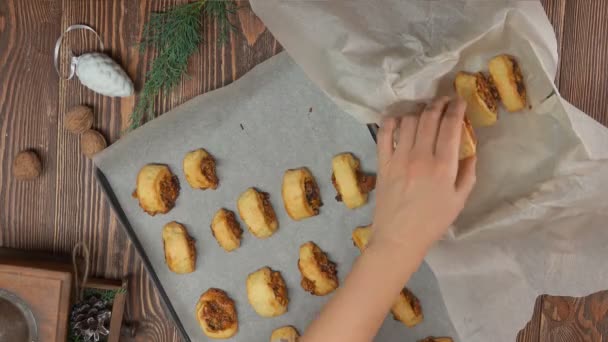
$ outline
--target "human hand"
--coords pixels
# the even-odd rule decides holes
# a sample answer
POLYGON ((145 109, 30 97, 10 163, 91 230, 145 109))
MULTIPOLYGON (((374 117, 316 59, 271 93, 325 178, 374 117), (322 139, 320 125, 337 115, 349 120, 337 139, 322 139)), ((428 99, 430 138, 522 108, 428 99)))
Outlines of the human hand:
POLYGON ((462 129, 462 125, 466 104, 462 99, 451 100, 445 96, 430 103, 420 115, 408 115, 401 118, 400 122, 394 118, 386 118, 383 122, 378 134, 378 173, 376 189, 376 205, 373 224, 374 234, 369 246, 376 245, 401 249, 420 248, 421 253, 425 253, 428 248, 445 233, 461 211, 475 183, 475 156, 459 162, 459 151, 462 129), (393 131, 399 126, 397 146, 393 149, 393 131))

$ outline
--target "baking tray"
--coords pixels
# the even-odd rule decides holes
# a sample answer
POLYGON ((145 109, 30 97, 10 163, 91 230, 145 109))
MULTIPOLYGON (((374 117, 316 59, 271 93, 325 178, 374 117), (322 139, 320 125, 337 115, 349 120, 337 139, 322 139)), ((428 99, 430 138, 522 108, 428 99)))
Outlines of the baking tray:
MULTIPOLYGON (((194 308, 200 294, 210 287, 223 288, 235 300, 239 317, 239 332, 231 341, 266 341, 274 328, 289 324, 303 331, 330 296, 316 297, 304 292, 299 285, 300 275, 297 269, 297 247, 308 240, 315 241, 338 265, 338 276, 342 281, 359 253, 350 240, 350 234, 356 226, 369 224, 375 199, 372 193, 369 204, 352 212, 333 199, 335 192, 330 182, 331 158, 334 154, 345 151, 353 152, 361 158, 364 169, 373 171, 375 167, 374 129, 358 123, 334 104, 310 82, 299 68, 286 54, 281 54, 258 66, 238 81, 226 87, 200 96, 140 128, 112 146, 94 159, 97 165, 96 176, 110 204, 139 254, 169 313, 186 341, 206 340, 194 316, 194 308), (255 186, 269 193, 280 224, 278 232, 268 239, 258 240, 245 230, 241 248, 229 254, 219 248, 210 233, 209 226, 213 212, 221 207, 236 211, 236 198, 248 186, 255 186), (128 197, 135 185, 135 176, 140 167, 149 162, 167 163, 179 178, 182 189, 176 206, 168 215, 147 216, 137 207, 137 201, 128 197), (285 213, 280 193, 281 176, 286 168, 308 166, 317 179, 324 203, 319 216, 299 222, 291 220, 285 213), (247 274, 267 265, 281 272, 288 286, 290 301, 288 313, 272 319, 259 317, 247 302, 245 283, 247 274), (197 271, 188 275, 171 274, 164 263, 160 233, 163 225, 172 220, 183 222, 197 242, 197 271), (205 146, 218 160, 220 187, 212 192, 189 189, 181 169, 181 160, 186 151, 205 146), (281 143, 264 151, 270 142, 281 143)), ((428 335, 456 337, 432 271, 424 264, 407 285, 421 299, 426 320, 415 328, 407 328, 388 316, 377 337, 378 341, 415 341, 428 335)))

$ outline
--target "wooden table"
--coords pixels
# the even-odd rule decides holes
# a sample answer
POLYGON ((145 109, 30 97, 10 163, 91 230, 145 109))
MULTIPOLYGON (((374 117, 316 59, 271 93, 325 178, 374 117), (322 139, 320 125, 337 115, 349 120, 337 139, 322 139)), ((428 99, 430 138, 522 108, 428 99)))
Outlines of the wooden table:
MULTIPOLYGON (((151 52, 140 53, 137 47, 143 25, 150 13, 183 1, 143 0, 101 0, 93 1, 71 0, 0 0, 0 185, 0 246, 49 251, 58 254, 69 254, 77 241, 85 240, 91 248, 92 271, 95 276, 117 278, 130 277, 126 318, 139 323, 137 341, 179 341, 178 333, 164 312, 156 292, 147 275, 138 256, 117 222, 94 179, 92 163, 81 155, 78 138, 63 129, 64 114, 74 105, 87 104, 93 107, 96 117, 94 126, 112 143, 120 138, 134 104, 134 99, 113 99, 97 95, 81 86, 77 81, 59 81, 52 65, 52 51, 56 38, 69 24, 86 23, 97 29, 113 57, 121 63, 140 88, 152 56, 151 52), (32 182, 15 182, 11 175, 10 164, 20 149, 35 149, 42 158, 45 171, 41 178, 32 182)), ((603 124, 608 124, 608 24, 608 0, 542 0, 557 34, 561 58, 560 71, 555 82, 565 98, 603 124)), ((191 78, 183 80, 173 93, 156 99, 155 108, 158 113, 163 113, 197 95, 225 85, 237 79, 254 66, 283 49, 244 4, 235 21, 239 31, 232 34, 230 44, 223 47, 216 44, 217 30, 214 22, 206 22, 206 44, 191 60, 189 71, 191 78)), ((520 335, 520 341, 605 341, 608 337, 608 291, 582 299, 543 296, 537 300, 532 321, 520 335)), ((93 50, 96 43, 89 34, 77 33, 70 38, 70 46, 80 51, 93 50)))

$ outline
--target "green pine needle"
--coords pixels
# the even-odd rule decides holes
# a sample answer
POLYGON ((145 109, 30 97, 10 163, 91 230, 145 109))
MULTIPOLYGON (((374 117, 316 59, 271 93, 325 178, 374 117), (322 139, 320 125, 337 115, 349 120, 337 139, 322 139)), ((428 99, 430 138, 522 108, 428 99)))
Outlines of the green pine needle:
POLYGON ((144 119, 149 120, 154 119, 154 100, 157 94, 170 92, 173 87, 177 85, 187 70, 187 64, 190 56, 198 50, 198 46, 203 42, 201 12, 208 18, 217 20, 218 30, 218 40, 222 45, 228 41, 230 30, 235 29, 229 19, 229 15, 235 13, 236 5, 232 0, 198 0, 198 1, 177 6, 165 12, 159 13, 153 13, 144 28, 143 37, 140 47, 142 51, 147 47, 155 47, 158 52, 147 75, 143 89, 130 119, 129 131, 139 127, 144 119))

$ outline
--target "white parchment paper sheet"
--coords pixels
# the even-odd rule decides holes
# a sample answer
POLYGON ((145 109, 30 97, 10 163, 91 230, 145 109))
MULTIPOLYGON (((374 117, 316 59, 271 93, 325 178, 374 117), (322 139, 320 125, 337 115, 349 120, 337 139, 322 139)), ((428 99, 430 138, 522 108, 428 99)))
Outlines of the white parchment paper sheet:
POLYGON ((379 122, 388 106, 400 100, 410 104, 453 93, 452 82, 456 71, 486 71, 488 59, 500 53, 511 53, 521 62, 532 108, 512 115, 501 110, 498 125, 476 130, 479 138, 477 185, 464 211, 453 228, 451 236, 433 249, 427 259, 437 277, 451 318, 463 341, 514 341, 518 330, 530 319, 535 297, 542 293, 580 296, 608 288, 608 268, 604 266, 608 255, 608 231, 605 224, 608 214, 608 131, 560 98, 553 85, 558 59, 555 35, 539 1, 449 0, 390 0, 308 1, 252 0, 252 8, 311 79, 343 109, 363 122, 379 122))
MULTIPOLYGON (((267 341, 273 328, 290 324, 303 331, 330 296, 316 297, 302 291, 297 266, 299 245, 314 240, 338 265, 339 276, 342 281, 359 253, 351 241, 351 232, 357 226, 370 224, 374 201, 373 192, 366 207, 351 211, 334 199, 335 191, 331 183, 331 157, 347 150, 361 158, 363 169, 374 172, 376 165, 375 145, 367 127, 342 111, 309 81, 297 65, 284 53, 260 65, 232 85, 200 96, 148 123, 111 146, 95 158, 95 163, 103 172, 151 262, 152 266, 192 341, 206 340, 194 316, 195 305, 201 293, 211 287, 223 288, 236 301, 239 318, 240 331, 231 341, 267 341), (278 217, 280 228, 273 236, 265 240, 257 239, 245 229, 242 246, 232 253, 225 253, 213 238, 209 226, 213 215, 221 206, 236 212, 236 201, 240 193, 252 185, 271 194, 270 198, 278 217), (147 163, 167 163, 179 178, 182 189, 175 208, 166 215, 147 216, 131 196, 139 169, 147 163), (324 203, 320 215, 300 222, 293 221, 286 215, 281 197, 282 174, 286 169, 307 166, 316 177, 324 203), (266 265, 281 272, 288 286, 290 302, 288 313, 276 318, 262 318, 255 313, 247 301, 245 281, 248 274, 266 265), (164 224, 173 220, 183 223, 195 239, 198 252, 196 272, 186 275, 177 275, 170 272, 165 265, 160 232, 164 224), (203 146, 216 157, 220 186, 216 191, 192 190, 184 179, 181 163, 186 152, 203 146)), ((422 301, 426 320, 416 328, 408 329, 389 315, 380 332, 379 339, 383 341, 414 341, 429 335, 455 335, 433 275, 424 264, 408 285, 422 301)), ((391 263, 386 269, 398 267, 399 263, 391 263)))

